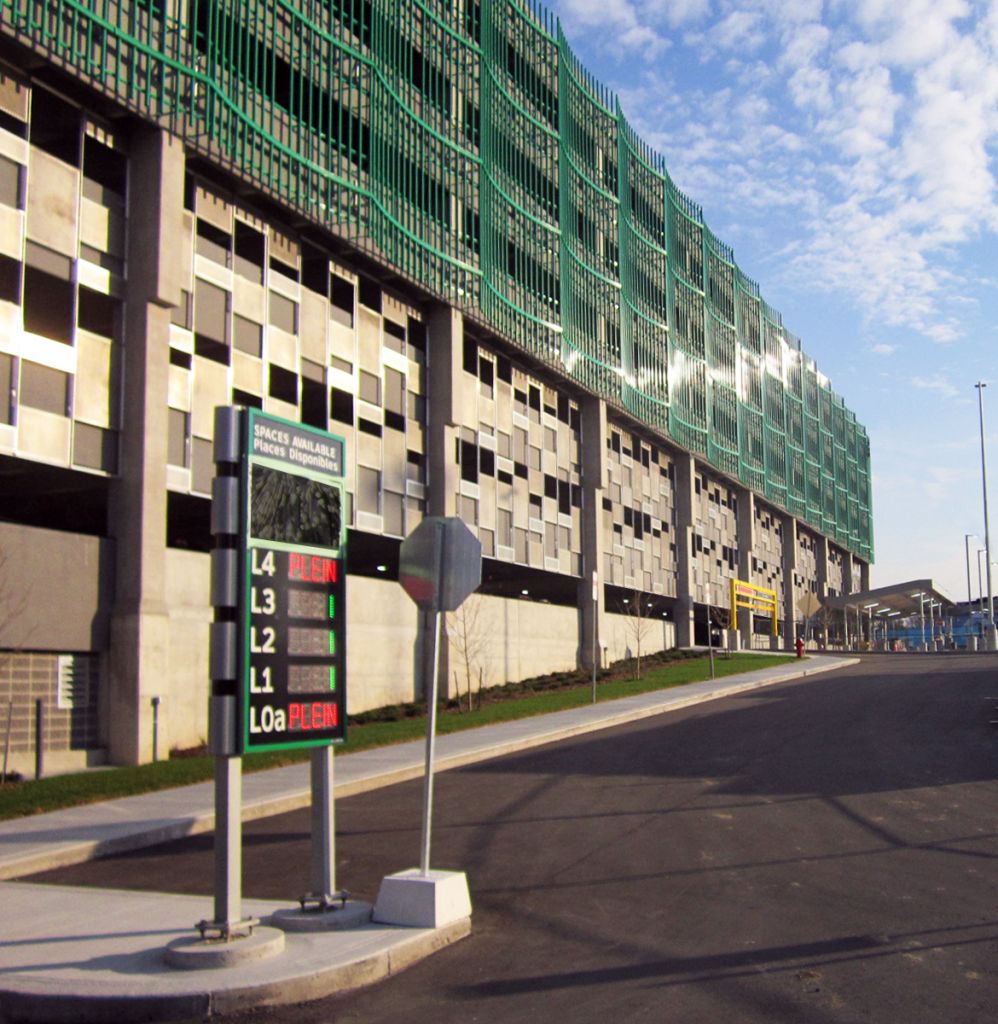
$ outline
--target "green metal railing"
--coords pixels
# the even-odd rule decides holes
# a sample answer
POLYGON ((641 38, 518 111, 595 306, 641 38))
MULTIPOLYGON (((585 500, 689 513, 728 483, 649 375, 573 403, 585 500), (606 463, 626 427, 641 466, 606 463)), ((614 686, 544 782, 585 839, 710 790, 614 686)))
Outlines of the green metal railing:
POLYGON ((709 231, 699 206, 675 188, 662 159, 630 129, 615 97, 574 57, 557 20, 532 0, 269 0, 0 0, 0 31, 34 49, 306 218, 347 239, 589 389, 606 398, 868 560, 873 557, 868 437, 736 263, 733 252, 709 231))

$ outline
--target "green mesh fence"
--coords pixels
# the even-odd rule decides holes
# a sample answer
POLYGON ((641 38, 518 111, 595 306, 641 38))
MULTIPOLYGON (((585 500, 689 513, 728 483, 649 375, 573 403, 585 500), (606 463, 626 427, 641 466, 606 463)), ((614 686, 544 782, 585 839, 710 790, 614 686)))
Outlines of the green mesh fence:
POLYGON ((190 147, 315 224, 328 229, 643 421, 867 559, 873 558, 868 438, 723 244, 707 228, 700 208, 673 185, 663 161, 628 125, 616 99, 573 55, 556 18, 526 0, 270 0, 131 0, 0 0, 0 32, 43 55, 107 96, 180 137, 190 147))

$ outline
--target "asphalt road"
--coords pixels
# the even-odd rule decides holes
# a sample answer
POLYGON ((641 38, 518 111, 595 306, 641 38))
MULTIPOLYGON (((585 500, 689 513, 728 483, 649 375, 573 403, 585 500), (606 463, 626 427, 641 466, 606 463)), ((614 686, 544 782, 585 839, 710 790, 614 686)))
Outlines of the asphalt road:
MULTIPOLYGON (((466 869, 474 903, 473 936, 375 987, 314 1003, 244 1014, 238 1022, 434 1022, 616 1021, 844 1024, 848 1022, 978 1024, 995 1019, 998 985, 998 725, 998 656, 871 656, 854 668, 713 703, 443 774, 437 780, 433 867, 466 869)), ((357 895, 373 901, 381 876, 418 863, 420 783, 413 782, 341 801, 338 806, 338 880, 357 895)), ((35 880, 189 892, 211 892, 210 837, 201 837, 42 875, 35 880)), ((255 822, 246 828, 244 892, 250 897, 296 898, 305 888, 308 858, 307 811, 255 822)))

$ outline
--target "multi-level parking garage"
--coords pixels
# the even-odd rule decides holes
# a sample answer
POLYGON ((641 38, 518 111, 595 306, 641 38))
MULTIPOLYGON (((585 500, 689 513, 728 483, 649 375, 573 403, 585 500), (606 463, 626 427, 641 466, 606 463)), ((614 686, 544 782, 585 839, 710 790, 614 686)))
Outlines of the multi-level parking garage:
MULTIPOLYGON (((350 496, 348 697, 353 711, 413 697, 415 610, 393 580, 399 542, 427 514, 459 514, 480 537, 486 562, 477 618, 482 681, 494 683, 587 662, 595 633, 604 658, 620 657, 631 644, 634 606, 655 626, 645 647, 693 643, 705 624, 705 597, 724 609, 732 577, 775 590, 787 638, 806 594, 844 594, 866 586, 872 549, 868 435, 667 171, 664 160, 635 135, 614 97, 582 68, 554 20, 530 4, 492 0, 256 0, 0 0, 0 531, 4 568, 1 693, 14 699, 14 750, 29 750, 33 701, 45 701, 49 757, 103 749, 117 762, 149 758, 155 697, 160 751, 204 738, 207 674, 209 505, 213 408, 236 402, 331 430, 345 438, 350 496)), ((740 642, 769 643, 742 615, 740 642)))

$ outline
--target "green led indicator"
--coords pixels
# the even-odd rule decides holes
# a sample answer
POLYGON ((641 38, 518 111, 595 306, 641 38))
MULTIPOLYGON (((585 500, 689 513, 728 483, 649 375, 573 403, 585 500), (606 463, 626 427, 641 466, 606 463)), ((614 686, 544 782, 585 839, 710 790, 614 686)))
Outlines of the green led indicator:
POLYGON ((329 636, 329 651, 330 655, 336 655, 336 635, 334 631, 330 631, 329 636))
POLYGON ((335 595, 329 595, 329 604, 328 617, 331 619, 335 618, 335 595))
POLYGON ((331 692, 335 692, 336 688, 336 670, 335 666, 329 666, 329 688, 331 692))

